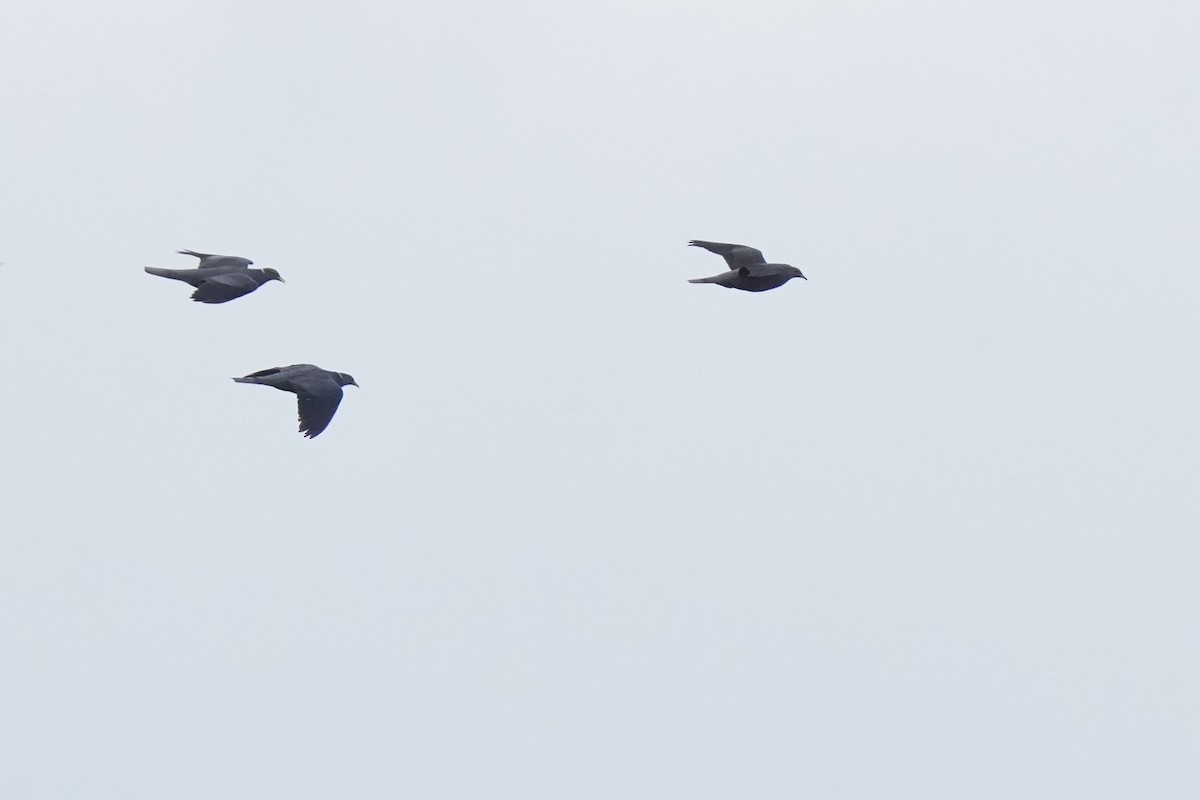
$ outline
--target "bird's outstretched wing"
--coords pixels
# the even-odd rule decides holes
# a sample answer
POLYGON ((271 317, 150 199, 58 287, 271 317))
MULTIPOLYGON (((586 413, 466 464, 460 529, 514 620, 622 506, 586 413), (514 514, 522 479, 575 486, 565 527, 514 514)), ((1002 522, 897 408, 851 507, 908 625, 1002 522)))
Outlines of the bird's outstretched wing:
POLYGON ((198 287, 191 297, 194 301, 206 303, 222 303, 235 299, 251 292, 258 288, 258 283, 249 275, 239 272, 211 276, 205 279, 198 287))
MULTIPOLYGON (((241 380, 256 378, 261 378, 278 374, 282 368, 275 367, 266 369, 251 373, 245 376, 241 380)), ((237 377, 233 380, 239 380, 237 377)))
POLYGON ((299 431, 309 438, 313 438, 325 430, 330 423, 341 401, 343 394, 341 387, 330 382, 330 387, 323 387, 318 394, 297 391, 299 420, 300 424, 299 431))
POLYGON ((749 267, 766 263, 761 251, 744 245, 696 240, 691 240, 688 245, 700 247, 709 251, 723 256, 731 270, 738 270, 744 267, 749 267))
POLYGON ((252 260, 243 257, 215 254, 209 254, 185 249, 185 250, 176 251, 180 254, 193 256, 199 258, 201 268, 222 266, 227 267, 247 268, 254 263, 252 260))

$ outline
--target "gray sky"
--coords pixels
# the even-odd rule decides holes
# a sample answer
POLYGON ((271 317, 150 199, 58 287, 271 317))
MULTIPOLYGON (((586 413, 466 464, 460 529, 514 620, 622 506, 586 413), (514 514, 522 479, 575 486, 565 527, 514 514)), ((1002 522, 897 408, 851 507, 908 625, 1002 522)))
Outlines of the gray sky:
POLYGON ((913 798, 1187 798, 1200 794, 1198 395, 1200 12, 1193 3, 1006 2, 616 3, 586 6, 516 0, 505 4, 42 3, 14 9, 0 30, 0 324, 7 376, 0 482, 0 781, 11 798, 913 798), (189 267, 179 248, 246 255, 288 279, 221 307, 190 303, 185 286, 144 275, 142 265, 189 267), (296 434, 294 397, 228 378, 301 361, 356 376, 329 431, 311 442, 296 434), (689 238, 744 242, 811 278, 759 296, 684 282, 720 271, 720 258, 685 246, 689 238))

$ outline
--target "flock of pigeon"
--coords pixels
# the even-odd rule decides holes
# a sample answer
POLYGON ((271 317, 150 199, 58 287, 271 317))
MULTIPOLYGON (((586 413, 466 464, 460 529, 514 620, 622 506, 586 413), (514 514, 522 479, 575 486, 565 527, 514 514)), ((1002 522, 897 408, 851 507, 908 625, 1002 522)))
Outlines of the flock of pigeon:
MULTIPOLYGON (((267 385, 297 394, 300 432, 309 439, 319 435, 330 423, 342 399, 344 385, 359 386, 349 374, 326 370, 311 364, 297 364, 261 370, 233 380, 237 382, 267 385)), ((253 261, 244 257, 202 253, 182 249, 178 253, 199 258, 199 266, 192 269, 143 268, 149 274, 185 282, 195 288, 191 300, 211 304, 224 303, 251 293, 269 281, 284 282, 278 271, 271 268, 252 268, 253 261)), ((793 278, 807 279, 799 269, 787 264, 767 263, 759 250, 744 245, 694 240, 689 245, 703 248, 724 258, 730 270, 713 276, 690 280, 689 283, 709 283, 750 292, 759 292, 777 288, 793 278)))
MULTIPOLYGON (((358 386, 353 377, 344 373, 328 371, 311 364, 298 364, 261 370, 233 381, 266 385, 297 394, 301 433, 310 438, 317 436, 329 425, 342 399, 342 387, 348 385, 358 386)), ((143 268, 150 274, 184 282, 196 288, 191 297, 194 301, 212 304, 227 302, 250 293, 269 281, 284 282, 277 270, 271 268, 257 269, 251 267, 253 261, 243 257, 201 253, 182 249, 179 254, 194 256, 200 260, 198 268, 186 269, 143 268)))

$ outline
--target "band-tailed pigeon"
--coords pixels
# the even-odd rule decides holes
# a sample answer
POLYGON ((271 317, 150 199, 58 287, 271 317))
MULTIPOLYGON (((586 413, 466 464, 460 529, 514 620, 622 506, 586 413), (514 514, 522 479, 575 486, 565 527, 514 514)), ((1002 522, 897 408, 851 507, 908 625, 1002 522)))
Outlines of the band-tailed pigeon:
POLYGON ((266 369, 238 378, 233 378, 234 382, 260 384, 295 393, 298 399, 300 432, 310 439, 326 429, 333 417, 343 396, 342 387, 349 385, 358 386, 353 377, 347 374, 325 370, 310 364, 298 364, 285 367, 266 369))
POLYGON ((729 267, 729 271, 711 277, 689 280, 690 283, 711 283, 731 288, 754 292, 766 291, 781 286, 789 280, 797 277, 808 280, 799 269, 787 264, 766 263, 761 251, 754 248, 742 245, 694 240, 689 245, 703 248, 724 257, 729 267))

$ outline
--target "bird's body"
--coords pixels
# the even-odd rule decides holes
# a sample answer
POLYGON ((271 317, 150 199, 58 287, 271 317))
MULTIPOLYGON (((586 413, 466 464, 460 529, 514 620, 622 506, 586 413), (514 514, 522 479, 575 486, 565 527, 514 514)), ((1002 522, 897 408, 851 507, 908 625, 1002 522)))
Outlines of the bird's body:
POLYGON ((186 282, 197 290, 190 296, 194 301, 212 304, 227 302, 252 292, 265 283, 274 280, 283 281, 278 272, 273 268, 257 269, 227 264, 193 269, 171 269, 152 267, 143 268, 148 274, 186 282))
POLYGON ((793 278, 807 279, 799 269, 787 264, 767 263, 760 250, 742 245, 694 240, 689 245, 703 248, 724 257, 730 269, 726 272, 709 277, 689 280, 690 283, 710 283, 751 292, 759 292, 777 288, 793 278))
POLYGON ((698 279, 689 279, 689 283, 697 284, 710 283, 751 292, 760 292, 777 288, 796 276, 792 273, 782 272, 764 275, 745 275, 738 271, 729 271, 717 275, 698 279))
POLYGON ((343 396, 342 386, 351 385, 358 386, 353 377, 347 374, 329 371, 310 364, 298 364, 285 367, 267 369, 239 378, 232 378, 235 382, 267 385, 297 394, 300 426, 300 432, 310 438, 317 436, 329 425, 343 396))

